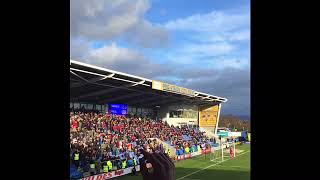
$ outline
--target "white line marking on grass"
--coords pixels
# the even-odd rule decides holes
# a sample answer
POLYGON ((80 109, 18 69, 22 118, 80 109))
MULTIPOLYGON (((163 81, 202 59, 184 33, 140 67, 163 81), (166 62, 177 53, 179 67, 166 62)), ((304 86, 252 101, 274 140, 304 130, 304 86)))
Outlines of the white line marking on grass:
POLYGON ((249 168, 245 168, 241 166, 229 166, 217 165, 217 167, 225 167, 238 168, 248 169, 249 168))
MULTIPOLYGON (((215 164, 210 165, 204 168, 193 172, 177 179, 175 180, 178 180, 183 179, 196 173, 209 168, 215 166, 231 159, 226 159, 226 160, 219 162, 215 164)), ((247 153, 248 152, 249 152, 251 151, 248 151, 244 152, 238 155, 237 157, 247 153)))

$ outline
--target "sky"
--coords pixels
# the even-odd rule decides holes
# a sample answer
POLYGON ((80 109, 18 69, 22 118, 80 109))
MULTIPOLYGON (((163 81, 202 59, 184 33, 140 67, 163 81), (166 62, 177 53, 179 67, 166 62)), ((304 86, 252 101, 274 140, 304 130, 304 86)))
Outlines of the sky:
POLYGON ((71 59, 147 78, 162 81, 228 99, 222 106, 221 113, 245 116, 250 116, 250 0, 120 0, 71 0, 70 23, 70 43, 71 59))

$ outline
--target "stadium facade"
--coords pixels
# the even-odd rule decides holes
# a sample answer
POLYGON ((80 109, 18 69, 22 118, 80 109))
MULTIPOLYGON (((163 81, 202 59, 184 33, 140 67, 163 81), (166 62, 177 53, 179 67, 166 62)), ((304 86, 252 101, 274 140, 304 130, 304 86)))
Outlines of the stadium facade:
POLYGON ((128 74, 96 66, 77 61, 70 60, 70 108, 77 109, 77 108, 92 109, 105 113, 106 112, 113 113, 112 108, 117 107, 124 107, 124 114, 143 116, 148 116, 165 121, 170 125, 179 126, 183 125, 194 126, 198 126, 203 130, 216 136, 222 103, 227 102, 226 98, 220 97, 181 87, 171 84, 128 74))

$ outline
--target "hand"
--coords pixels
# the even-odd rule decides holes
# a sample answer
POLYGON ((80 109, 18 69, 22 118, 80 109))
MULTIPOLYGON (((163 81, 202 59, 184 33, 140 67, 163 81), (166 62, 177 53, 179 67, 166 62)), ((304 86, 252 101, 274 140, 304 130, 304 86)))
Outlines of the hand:
POLYGON ((175 178, 175 166, 173 162, 169 157, 167 154, 161 153, 149 153, 143 150, 141 150, 142 153, 147 161, 152 164, 152 168, 148 169, 145 162, 143 160, 140 164, 140 168, 143 178, 143 180, 174 180, 175 178), (152 171, 149 170, 153 169, 152 170, 152 171))

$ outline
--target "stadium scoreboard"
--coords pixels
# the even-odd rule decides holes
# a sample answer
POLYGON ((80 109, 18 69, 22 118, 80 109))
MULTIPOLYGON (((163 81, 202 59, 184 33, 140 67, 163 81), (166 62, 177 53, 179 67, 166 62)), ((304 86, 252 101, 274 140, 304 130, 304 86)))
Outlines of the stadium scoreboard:
POLYGON ((128 113, 128 105, 126 104, 117 104, 109 103, 108 106, 108 111, 110 114, 119 115, 127 115, 128 113))

